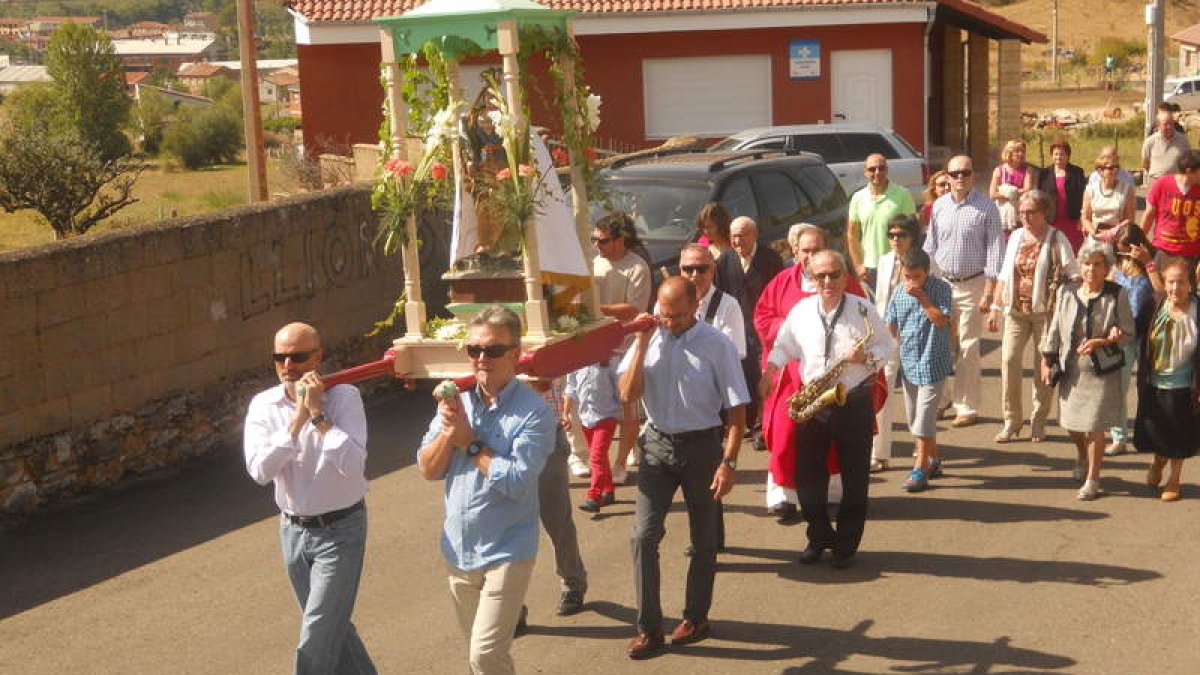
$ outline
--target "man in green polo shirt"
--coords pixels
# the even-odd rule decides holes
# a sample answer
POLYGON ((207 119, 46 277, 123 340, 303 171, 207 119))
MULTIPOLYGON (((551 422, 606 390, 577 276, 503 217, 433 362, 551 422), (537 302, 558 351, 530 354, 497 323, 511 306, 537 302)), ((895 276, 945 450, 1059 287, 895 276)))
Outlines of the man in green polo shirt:
POLYGON ((873 287, 875 270, 879 257, 890 250, 887 235, 889 223, 895 215, 915 215, 915 206, 911 195, 905 187, 889 182, 887 160, 882 154, 870 154, 864 162, 864 175, 870 182, 851 197, 848 210, 847 243, 857 277, 869 287, 873 287))

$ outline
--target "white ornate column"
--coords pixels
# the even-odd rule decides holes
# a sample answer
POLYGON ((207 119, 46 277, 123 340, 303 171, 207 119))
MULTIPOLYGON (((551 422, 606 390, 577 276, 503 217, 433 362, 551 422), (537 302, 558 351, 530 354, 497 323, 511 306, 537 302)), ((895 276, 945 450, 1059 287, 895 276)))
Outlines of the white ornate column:
MULTIPOLYGON (((572 206, 577 233, 585 259, 590 247, 591 226, 586 182, 584 178, 583 164, 588 161, 588 157, 580 156, 577 148, 569 147, 571 167, 570 174, 573 193, 572 206)), ((566 90, 565 103, 567 110, 564 119, 575 125, 577 135, 587 128, 588 122, 578 108, 578 101, 574 94, 578 85, 575 78, 576 60, 571 54, 564 54, 559 57, 559 66, 563 74, 563 85, 566 90)), ((600 317, 598 289, 593 282, 583 294, 583 303, 591 317, 600 317)), ((573 42, 573 36, 568 34, 568 39, 573 42)))
MULTIPOLYGON (((545 341, 549 336, 549 317, 541 286, 536 224, 531 217, 524 225, 523 275, 526 294, 525 309, 526 336, 535 341, 545 341)), ((528 130, 523 107, 524 103, 519 81, 520 67, 518 58, 519 40, 517 21, 507 20, 497 23, 497 39, 499 51, 502 57, 504 90, 514 128, 528 130)))

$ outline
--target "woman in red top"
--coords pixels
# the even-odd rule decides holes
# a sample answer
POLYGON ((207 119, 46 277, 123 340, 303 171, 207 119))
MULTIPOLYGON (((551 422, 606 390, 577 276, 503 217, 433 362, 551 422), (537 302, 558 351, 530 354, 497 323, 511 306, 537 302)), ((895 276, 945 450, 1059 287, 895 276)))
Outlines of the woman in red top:
POLYGON ((1152 243, 1159 253, 1187 259, 1193 269, 1200 260, 1200 150, 1191 150, 1180 160, 1180 173, 1161 176, 1151 186, 1146 197, 1146 207, 1141 227, 1148 236, 1152 235, 1152 243))
POLYGON ((1071 244, 1073 251, 1078 251, 1084 240, 1084 233, 1080 226, 1083 196, 1086 185, 1086 178, 1081 167, 1070 163, 1071 147, 1066 141, 1060 141, 1051 145, 1052 165, 1041 170, 1037 182, 1037 187, 1054 198, 1054 218, 1051 225, 1066 235, 1071 244))

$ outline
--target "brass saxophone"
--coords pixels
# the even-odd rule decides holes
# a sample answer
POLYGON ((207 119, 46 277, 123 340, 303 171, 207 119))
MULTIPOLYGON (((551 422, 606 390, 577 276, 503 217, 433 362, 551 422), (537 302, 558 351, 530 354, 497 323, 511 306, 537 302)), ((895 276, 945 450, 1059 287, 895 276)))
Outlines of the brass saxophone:
MULTIPOLYGON (((828 368, 825 372, 793 394, 788 401, 788 416, 798 424, 806 423, 822 410, 833 405, 841 406, 845 404, 847 392, 844 384, 837 382, 847 363, 846 357, 842 357, 828 368)), ((851 353, 865 347, 872 338, 874 330, 865 306, 860 305, 860 313, 863 318, 866 334, 854 343, 851 353)))

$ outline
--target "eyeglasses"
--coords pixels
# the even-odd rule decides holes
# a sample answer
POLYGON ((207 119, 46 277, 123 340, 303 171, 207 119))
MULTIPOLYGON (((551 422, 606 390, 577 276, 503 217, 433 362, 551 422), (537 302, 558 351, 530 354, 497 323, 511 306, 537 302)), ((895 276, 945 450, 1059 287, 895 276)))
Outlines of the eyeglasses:
POLYGON ((311 350, 309 351, 286 353, 272 353, 272 360, 277 363, 283 364, 289 359, 294 363, 300 363, 307 362, 317 350, 311 350))
POLYGON ((887 165, 881 166, 868 166, 864 168, 867 173, 886 172, 887 170, 887 165))
POLYGON ((935 183, 935 188, 942 189, 948 189, 951 187, 949 181, 939 181, 935 183))
POLYGON ((670 314, 661 314, 663 313, 656 314, 656 318, 662 321, 683 321, 687 319, 690 313, 685 312, 680 312, 682 313, 670 314))
POLYGON ((954 178, 959 178, 968 177, 972 176, 973 172, 971 169, 962 169, 960 170, 948 171, 947 174, 954 178))
POLYGON ((504 355, 517 346, 515 345, 496 344, 488 345, 476 345, 468 344, 465 348, 467 353, 470 358, 475 359, 480 358, 481 355, 486 356, 491 359, 496 359, 504 355))
POLYGON ((1018 211, 1019 216, 1023 218, 1027 218, 1032 216, 1036 214, 1040 214, 1042 212, 1040 210, 1032 209, 1023 209, 1018 211))
POLYGON ((843 274, 842 270, 833 272, 814 273, 812 276, 815 281, 831 281, 840 279, 843 274))
POLYGON ((613 240, 609 237, 604 238, 598 237, 591 237, 591 242, 596 245, 603 245, 607 244, 613 240))
POLYGON ((1098 167, 1098 171, 1114 171, 1120 167, 1116 165, 1107 165, 1098 167))
POLYGON ((699 264, 697 265, 681 265, 680 269, 683 274, 699 274, 706 273, 711 269, 711 265, 707 264, 699 264))
POLYGON ((909 233, 905 231, 889 231, 887 235, 889 239, 899 239, 908 237, 909 233))

